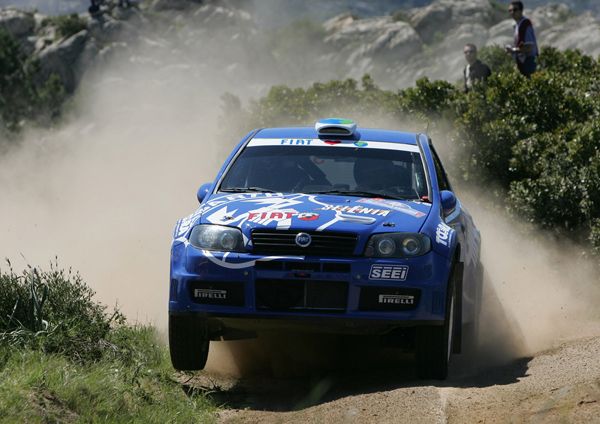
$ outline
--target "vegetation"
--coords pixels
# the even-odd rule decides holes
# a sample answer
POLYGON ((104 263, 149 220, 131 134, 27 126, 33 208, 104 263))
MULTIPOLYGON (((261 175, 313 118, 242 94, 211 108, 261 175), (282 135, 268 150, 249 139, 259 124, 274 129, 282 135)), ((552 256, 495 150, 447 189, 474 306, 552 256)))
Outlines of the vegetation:
POLYGON ((185 423, 211 421, 214 408, 204 396, 198 393, 187 396, 175 380, 166 350, 151 327, 127 325, 122 314, 116 310, 108 313, 105 307, 93 301, 93 292, 75 272, 61 270, 54 264, 48 272, 29 267, 19 276, 12 270, 9 263, 7 272, 0 271, 0 417, 7 417, 13 422, 130 422, 149 423, 180 422, 185 423))
POLYGON ((482 49, 480 56, 491 65, 494 73, 487 83, 466 94, 456 85, 443 81, 418 80, 415 87, 394 91, 380 89, 367 74, 360 83, 351 79, 316 83, 306 88, 273 87, 266 96, 252 103, 244 111, 231 95, 227 97, 226 107, 236 107, 236 116, 243 116, 238 129, 253 127, 310 123, 323 116, 344 116, 364 119, 374 126, 381 125, 422 130, 428 127, 435 140, 446 142, 455 178, 484 187, 499 187, 496 197, 510 211, 556 233, 586 243, 596 252, 600 252, 600 135, 598 119, 600 112, 600 63, 576 50, 562 52, 550 47, 543 48, 539 60, 539 70, 530 80, 521 76, 499 46, 482 49))
POLYGON ((67 38, 87 28, 87 24, 84 18, 81 17, 77 14, 74 13, 69 15, 63 15, 45 18, 42 22, 42 26, 51 25, 56 27, 57 35, 58 36, 63 38, 67 38))
POLYGON ((18 131, 26 120, 37 120, 45 121, 58 115, 61 106, 65 98, 65 91, 58 77, 53 75, 47 81, 36 81, 39 69, 39 62, 29 57, 22 52, 17 41, 4 30, 0 28, 0 132, 8 133, 18 131))

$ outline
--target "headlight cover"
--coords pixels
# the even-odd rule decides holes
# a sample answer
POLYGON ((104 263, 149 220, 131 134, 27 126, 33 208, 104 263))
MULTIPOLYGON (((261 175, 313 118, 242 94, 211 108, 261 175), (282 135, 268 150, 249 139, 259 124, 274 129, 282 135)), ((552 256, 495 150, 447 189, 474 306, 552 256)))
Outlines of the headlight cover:
POLYGON ((189 242, 195 247, 200 249, 235 252, 243 252, 244 249, 242 233, 239 229, 225 226, 215 225, 210 225, 201 224, 193 228, 189 237, 189 242))
POLYGON ((364 254, 366 257, 405 258, 420 256, 425 254, 431 250, 431 243, 430 238, 425 235, 417 233, 385 233, 371 236, 366 246, 364 254))

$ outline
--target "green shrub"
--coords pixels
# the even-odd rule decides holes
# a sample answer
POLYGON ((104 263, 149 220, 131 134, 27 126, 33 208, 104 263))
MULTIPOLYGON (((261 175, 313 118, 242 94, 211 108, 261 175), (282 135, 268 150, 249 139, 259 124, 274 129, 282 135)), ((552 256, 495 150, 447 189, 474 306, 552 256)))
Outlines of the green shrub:
POLYGON ((49 17, 45 18, 42 22, 42 26, 46 26, 50 25, 56 27, 57 35, 62 38, 67 38, 87 28, 87 24, 85 19, 74 13, 69 15, 62 15, 53 17, 49 17))
POLYGON ((244 110, 239 102, 231 102, 246 127, 310 124, 319 118, 327 116, 351 117, 370 126, 381 126, 420 130, 425 122, 431 122, 430 132, 435 138, 449 141, 445 151, 451 154, 447 166, 453 176, 485 186, 499 187, 496 200, 504 203, 508 210, 535 223, 577 240, 586 239, 600 254, 600 239, 597 218, 600 214, 600 126, 597 122, 600 115, 600 66, 596 60, 575 50, 560 51, 547 47, 541 49, 538 71, 529 79, 523 77, 515 69, 511 58, 498 45, 481 49, 480 57, 492 67, 493 73, 486 84, 479 85, 467 94, 445 81, 418 80, 415 86, 399 91, 382 90, 367 74, 360 83, 351 79, 314 84, 307 88, 273 87, 266 96, 253 103, 244 110))
POLYGON ((104 307, 93 300, 94 292, 82 280, 79 274, 59 269, 56 264, 52 264, 49 271, 29 267, 18 276, 11 268, 8 262, 8 270, 0 272, 0 338, 5 343, 18 347, 26 347, 51 353, 58 353, 74 359, 83 361, 100 359, 107 348, 107 339, 112 325, 124 324, 124 316, 116 310, 109 314, 104 307))
POLYGON ((51 119, 58 116, 62 104, 65 98, 64 88, 57 76, 53 75, 46 81, 36 84, 36 76, 39 70, 39 62, 25 55, 21 50, 17 41, 4 30, 0 28, 0 120, 1 130, 9 132, 17 132, 25 121, 42 118, 51 119))

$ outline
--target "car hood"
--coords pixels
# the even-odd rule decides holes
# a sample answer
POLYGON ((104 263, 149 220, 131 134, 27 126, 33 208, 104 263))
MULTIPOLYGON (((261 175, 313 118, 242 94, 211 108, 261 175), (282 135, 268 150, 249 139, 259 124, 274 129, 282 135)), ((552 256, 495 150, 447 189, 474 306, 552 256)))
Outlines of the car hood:
POLYGON ((216 194, 207 199, 196 213, 190 227, 199 223, 232 226, 240 228, 247 237, 253 229, 266 229, 349 232, 360 234, 368 234, 376 232, 418 232, 431 210, 431 204, 418 201, 404 201, 375 198, 364 198, 351 196, 304 194, 245 193, 241 194, 216 194))

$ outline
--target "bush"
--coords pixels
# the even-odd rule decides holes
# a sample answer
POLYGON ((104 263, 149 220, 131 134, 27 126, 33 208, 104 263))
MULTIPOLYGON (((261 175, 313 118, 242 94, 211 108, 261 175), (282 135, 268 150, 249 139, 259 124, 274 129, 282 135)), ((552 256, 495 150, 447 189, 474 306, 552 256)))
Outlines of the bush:
POLYGON ((307 88, 273 87, 266 96, 242 110, 239 102, 229 102, 243 118, 239 122, 251 127, 302 124, 310 124, 319 118, 327 116, 347 116, 360 122, 363 116, 370 126, 403 127, 433 121, 432 136, 448 141, 446 151, 452 153, 447 167, 453 176, 485 186, 501 187, 496 200, 504 203, 508 210, 537 224, 578 240, 584 239, 600 253, 600 160, 600 126, 597 122, 600 115, 600 66, 598 61, 575 50, 561 51, 547 47, 541 49, 538 71, 529 80, 517 73, 511 60, 499 46, 481 49, 480 57, 492 67, 493 73, 486 84, 478 85, 468 93, 463 93, 446 81, 417 80, 416 86, 395 92, 380 89, 367 74, 360 83, 351 79, 314 84, 307 88), (441 123, 452 122, 452 130, 441 123))
POLYGON ((36 84, 36 78, 39 68, 39 62, 28 57, 21 51, 18 42, 4 30, 0 28, 0 122, 2 126, 1 130, 12 132, 18 131, 25 120, 29 120, 42 117, 50 119, 57 116, 65 97, 65 91, 58 77, 54 75, 42 83, 36 84))
POLYGON ((12 346, 25 347, 50 353, 58 353, 73 359, 83 361, 100 359, 109 345, 107 341, 112 325, 124 324, 124 316, 116 310, 109 314, 105 307, 93 301, 94 292, 82 280, 79 274, 59 269, 56 264, 52 264, 48 272, 30 266, 19 276, 13 271, 8 261, 8 271, 0 271, 0 332, 0 340, 12 346))
POLYGON ((51 25, 56 27, 57 35, 63 38, 67 38, 87 28, 87 24, 85 20, 78 15, 73 13, 73 14, 45 18, 42 22, 42 26, 46 26, 51 25))

